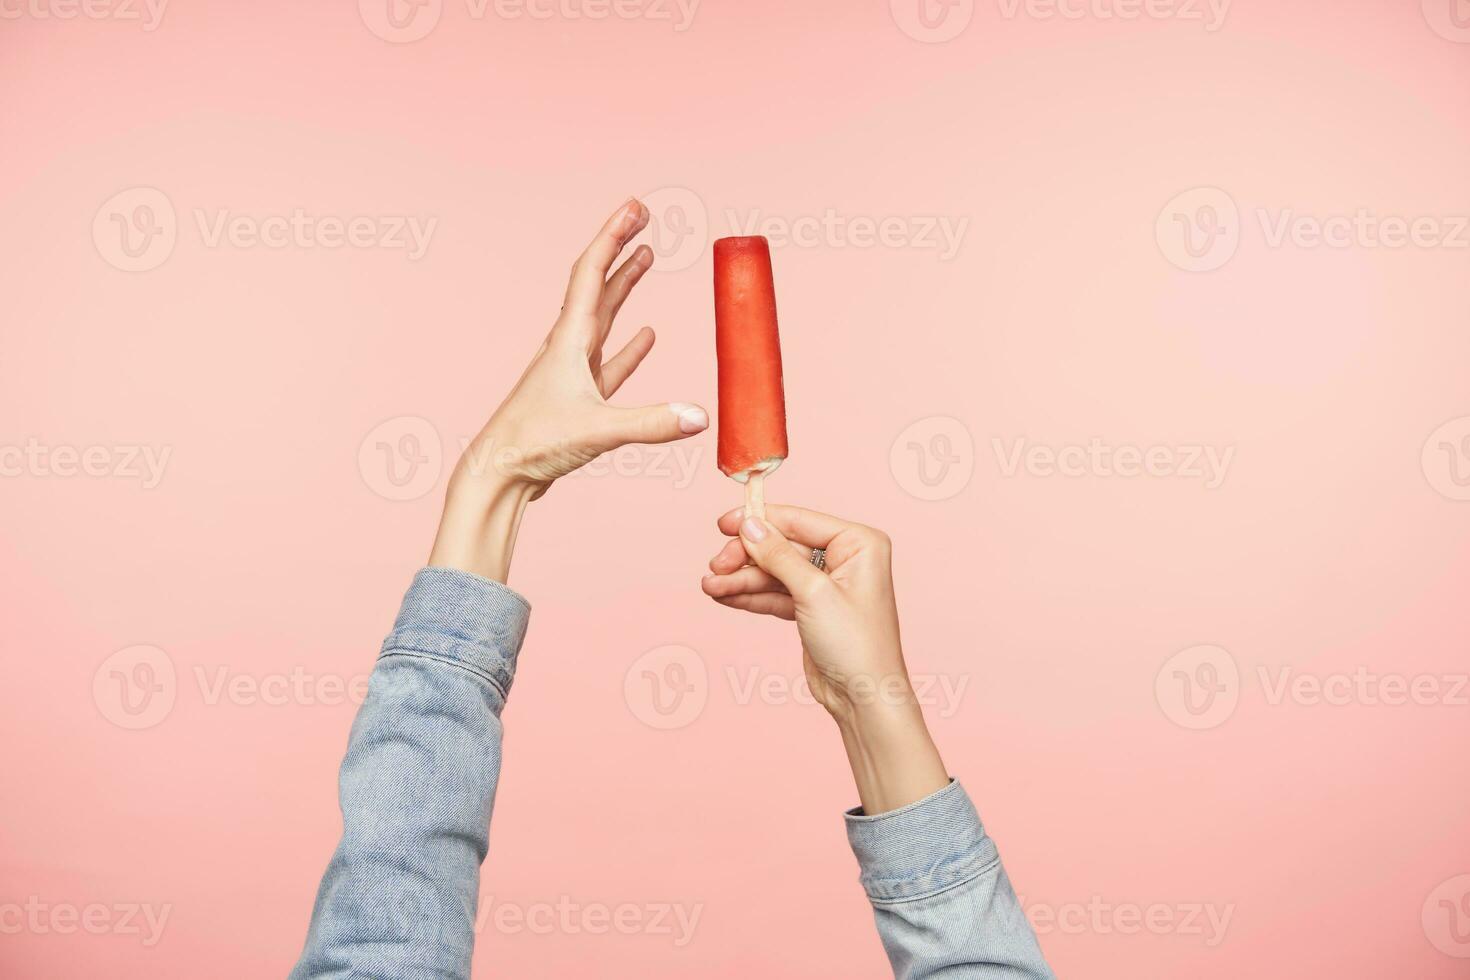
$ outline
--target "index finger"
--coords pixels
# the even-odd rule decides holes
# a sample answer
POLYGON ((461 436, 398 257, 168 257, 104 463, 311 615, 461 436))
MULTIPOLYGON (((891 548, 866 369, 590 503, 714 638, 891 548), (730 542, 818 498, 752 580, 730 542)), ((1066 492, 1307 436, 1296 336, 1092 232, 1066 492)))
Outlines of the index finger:
MULTIPOLYGON (((860 527, 855 523, 819 512, 799 507, 779 504, 766 504, 766 519, 780 530, 784 536, 805 546, 815 548, 826 548, 840 532, 860 527)), ((740 523, 744 516, 744 508, 740 507, 719 517, 718 526, 722 532, 731 536, 738 536, 740 523)))
POLYGON ((649 219, 649 209, 636 199, 630 199, 610 217, 573 266, 568 287, 565 306, 585 313, 596 313, 600 304, 604 287, 610 268, 628 241, 645 227, 649 219))

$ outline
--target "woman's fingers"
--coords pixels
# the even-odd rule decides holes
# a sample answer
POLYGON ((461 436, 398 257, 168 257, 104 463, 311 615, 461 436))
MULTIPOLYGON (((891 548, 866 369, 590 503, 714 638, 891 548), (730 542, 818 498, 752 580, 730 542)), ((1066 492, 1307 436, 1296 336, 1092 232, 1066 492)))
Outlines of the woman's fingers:
POLYGON ((738 537, 726 542, 720 551, 709 561, 709 567, 712 572, 718 575, 728 575, 749 563, 749 558, 742 544, 738 537))
MULTIPOLYGON (((839 533, 859 526, 829 515, 794 506, 767 503, 766 518, 786 537, 809 548, 826 548, 839 533)), ((719 517, 718 525, 720 530, 727 535, 737 535, 744 516, 744 508, 737 508, 719 517)))
POLYGON ((773 576, 754 566, 741 567, 731 574, 713 574, 705 576, 701 583, 702 590, 714 599, 741 594, 778 593, 787 593, 786 588, 773 576))
POLYGON ((831 582, 826 573, 814 566, 803 548, 793 549, 780 530, 768 521, 747 517, 739 524, 739 531, 744 548, 755 564, 782 582, 791 595, 807 601, 813 599, 822 591, 831 588, 831 582))
POLYGON ((653 251, 648 245, 640 245, 635 251, 606 282, 599 309, 599 317, 602 327, 601 341, 605 341, 608 331, 621 308, 633 289, 653 264, 653 251))
MULTIPOLYGON (((718 575, 728 575, 752 562, 743 543, 738 537, 727 542, 721 550, 709 563, 710 570, 718 575)), ((810 561, 810 548, 792 541, 791 545, 803 559, 810 561)))
POLYGON ((795 620, 795 603, 791 596, 778 593, 761 593, 750 595, 737 595, 716 598, 715 601, 726 606, 755 613, 775 616, 788 620, 795 620))
POLYGON ((610 217, 573 266, 563 309, 595 316, 600 305, 609 270, 627 242, 645 227, 649 219, 649 212, 643 204, 635 199, 630 199, 610 217))
POLYGON ((603 364, 601 371, 603 398, 610 398, 635 370, 653 347, 656 339, 653 329, 645 326, 613 357, 603 364))
POLYGON ((598 428, 589 434, 590 444, 598 453, 610 451, 627 444, 657 444, 687 438, 708 428, 708 415, 701 407, 688 403, 666 403, 634 408, 605 406, 600 410, 598 428))

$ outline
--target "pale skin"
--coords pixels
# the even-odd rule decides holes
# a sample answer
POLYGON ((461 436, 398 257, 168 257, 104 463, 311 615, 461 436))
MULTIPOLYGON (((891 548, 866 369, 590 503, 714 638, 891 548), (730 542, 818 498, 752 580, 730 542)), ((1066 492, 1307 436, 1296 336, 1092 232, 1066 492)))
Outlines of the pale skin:
POLYGON ((728 607, 795 621, 802 647, 805 676, 814 695, 838 725, 865 814, 885 813, 922 799, 949 784, 947 773, 925 723, 904 662, 891 568, 892 543, 880 530, 800 507, 768 504, 764 520, 746 516, 743 507, 719 517, 718 528, 732 538, 710 562, 711 573, 702 579, 703 592, 728 607), (826 549, 825 570, 818 570, 810 560, 814 548, 826 549))
MULTIPOLYGON (((646 206, 631 198, 610 217, 574 264, 561 313, 526 371, 462 456, 449 483, 445 506, 428 564, 466 571, 506 583, 519 527, 528 505, 543 495, 553 482, 609 451, 631 443, 663 443, 695 435, 709 426, 707 413, 695 404, 674 402, 635 408, 616 407, 608 401, 647 356, 655 341, 653 330, 643 327, 611 358, 603 354, 618 311, 654 261, 651 249, 641 245, 614 271, 614 262, 650 219, 646 206)), ((881 532, 810 510, 771 504, 763 522, 733 510, 719 519, 719 529, 732 538, 711 562, 702 590, 725 606, 796 621, 811 691, 837 723, 865 813, 884 813, 917 801, 946 786, 948 777, 924 721, 904 665, 891 574, 891 543, 881 532), (817 570, 809 561, 812 547, 827 549, 826 571, 817 570)))

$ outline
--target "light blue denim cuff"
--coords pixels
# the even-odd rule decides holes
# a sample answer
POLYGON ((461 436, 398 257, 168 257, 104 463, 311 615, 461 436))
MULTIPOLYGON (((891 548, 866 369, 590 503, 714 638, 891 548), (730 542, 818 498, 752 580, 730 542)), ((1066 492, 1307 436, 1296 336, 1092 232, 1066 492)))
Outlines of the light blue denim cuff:
POLYGON ((887 813, 869 816, 854 808, 845 815, 849 841, 861 867, 860 881, 872 903, 891 904, 925 898, 965 883, 994 866, 999 860, 998 850, 985 832, 973 804, 960 784, 952 780, 946 787, 921 800, 887 813))
POLYGON ((530 614, 530 606, 524 598, 504 585, 461 570, 427 567, 418 571, 405 597, 392 631, 384 642, 379 658, 404 654, 433 659, 468 669, 494 684, 503 699, 508 695, 530 614))

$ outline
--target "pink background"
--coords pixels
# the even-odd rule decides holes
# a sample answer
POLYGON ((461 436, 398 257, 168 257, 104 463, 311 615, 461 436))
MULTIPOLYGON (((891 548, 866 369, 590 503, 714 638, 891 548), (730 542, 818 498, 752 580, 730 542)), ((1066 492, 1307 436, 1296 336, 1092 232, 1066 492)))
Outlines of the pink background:
MULTIPOLYGON (((352 3, 176 3, 152 32, 133 21, 40 18, 34 5, 0 24, 0 445, 171 451, 163 480, 61 474, 30 462, 0 478, 5 665, 0 730, 7 751, 0 839, 0 971, 9 976, 283 976, 300 950, 315 888, 339 830, 334 777, 355 705, 210 695, 215 678, 346 680, 367 672, 411 573, 426 556, 449 464, 521 369, 555 314, 569 261, 625 196, 665 188, 655 220, 696 234, 630 301, 614 339, 653 323, 660 343, 620 401, 715 401, 709 254, 702 237, 736 233, 725 213, 970 222, 951 260, 912 240, 862 248, 843 234, 775 248, 794 452, 770 494, 876 524, 893 533, 908 656, 916 673, 968 685, 956 712, 929 712, 949 768, 968 784, 1032 913, 1107 908, 1042 930, 1042 947, 1063 977, 1464 976, 1470 906, 1462 907, 1470 861, 1464 632, 1470 514, 1451 455, 1470 426, 1465 248, 1273 245, 1256 212, 1453 218, 1470 210, 1470 47, 1416 3, 1238 0, 1218 30, 1180 19, 1048 18, 992 0, 951 8, 947 43, 926 41, 904 2, 705 0, 686 31, 665 19, 507 18, 446 0, 434 31, 412 44, 380 39, 352 3), (193 216, 291 214, 437 218, 429 249, 208 246, 193 216), (1021 437, 1043 446, 1234 447, 1225 479, 1005 471, 1005 455, 1021 437), (176 211, 177 246, 156 268, 128 273, 109 262, 107 201, 135 187, 158 188, 176 211), (1221 189, 1237 207, 1238 251, 1213 272, 1180 269, 1166 204, 1197 187, 1221 189), (1358 671, 1438 682, 1438 704, 1271 698, 1284 668, 1321 678, 1358 671), (416 500, 388 500, 368 433, 403 416, 424 419, 442 441, 416 500), (1225 718, 1186 728, 1168 660, 1205 643, 1227 650, 1225 718), (110 692, 110 656, 146 644, 173 708, 136 731, 110 692), (933 501, 907 443, 936 448, 960 476, 933 501), (101 904, 113 926, 68 934, 53 912, 101 904), (118 919, 138 903, 169 916, 152 944, 118 919), (1158 905, 1177 927, 1139 931, 1119 909, 1158 905), (1230 915, 1223 937, 1189 914, 1192 907, 1230 915), (49 911, 17 929, 27 902, 49 911)), ((669 457, 633 454, 625 472, 567 480, 529 514, 511 581, 536 607, 514 694, 484 893, 490 905, 699 906, 694 937, 485 930, 476 976, 883 976, 887 971, 839 820, 854 797, 836 736, 818 707, 742 696, 728 675, 800 676, 792 630, 711 604, 697 585, 738 489, 715 471, 712 432, 679 447, 696 476, 680 479, 669 457), (689 648, 708 678, 688 724, 659 731, 624 676, 643 654, 671 644, 689 648)))

